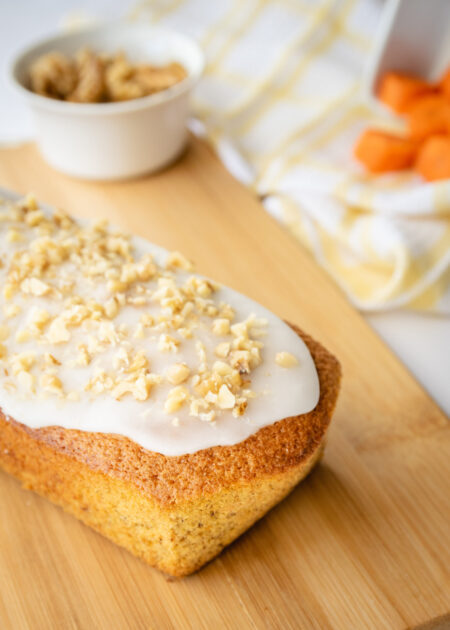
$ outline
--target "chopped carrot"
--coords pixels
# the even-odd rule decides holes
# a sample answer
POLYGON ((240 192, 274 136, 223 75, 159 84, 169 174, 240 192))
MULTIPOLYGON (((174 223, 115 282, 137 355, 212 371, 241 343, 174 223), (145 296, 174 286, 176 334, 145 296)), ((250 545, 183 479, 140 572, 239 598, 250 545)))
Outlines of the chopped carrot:
POLYGON ((432 135, 449 132, 450 130, 450 101, 440 94, 435 95, 429 95, 419 99, 412 105, 407 114, 409 130, 412 137, 418 139, 422 139, 432 135))
POLYGON ((412 166, 427 180, 432 181, 438 179, 450 178, 450 67, 439 82, 432 84, 422 79, 396 72, 388 72, 382 78, 378 95, 380 100, 395 111, 405 116, 408 128, 408 134, 405 138, 373 129, 366 130, 360 137, 354 149, 355 156, 371 173, 381 173, 406 169, 412 166))
POLYGON ((443 76, 440 82, 439 87, 442 93, 448 98, 450 98, 450 67, 443 76))
POLYGON ((356 158, 365 165, 367 169, 373 173, 380 173, 401 170, 410 167, 413 163, 417 155, 418 145, 414 140, 393 135, 380 131, 372 129, 367 129, 360 137, 355 147, 354 153, 356 158))
POLYGON ((450 178, 450 137, 446 136, 431 136, 425 141, 420 150, 415 165, 415 169, 428 181, 440 180, 450 178))
POLYGON ((415 99, 426 94, 434 92, 435 87, 424 80, 407 75, 395 72, 388 72, 382 77, 378 93, 379 100, 398 113, 404 113, 415 99))

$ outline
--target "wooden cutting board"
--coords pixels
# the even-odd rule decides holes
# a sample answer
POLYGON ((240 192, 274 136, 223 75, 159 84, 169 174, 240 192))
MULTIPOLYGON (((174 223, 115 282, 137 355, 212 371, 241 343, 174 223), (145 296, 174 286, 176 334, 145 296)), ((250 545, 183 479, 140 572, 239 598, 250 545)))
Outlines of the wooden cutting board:
POLYGON ((267 215, 257 200, 225 171, 206 146, 194 140, 189 151, 175 167, 152 177, 127 182, 98 184, 76 181, 55 172, 42 161, 33 145, 0 151, 0 185, 25 193, 32 190, 42 200, 81 216, 105 218, 170 249, 179 249, 196 261, 198 270, 239 290, 312 333, 342 360, 344 376, 343 387, 322 465, 281 504, 200 573, 179 581, 170 580, 37 496, 20 488, 16 480, 0 473, 0 626, 2 630, 94 629, 229 628, 406 629, 428 622, 427 628, 450 628, 449 437, 448 420, 297 242, 267 215))

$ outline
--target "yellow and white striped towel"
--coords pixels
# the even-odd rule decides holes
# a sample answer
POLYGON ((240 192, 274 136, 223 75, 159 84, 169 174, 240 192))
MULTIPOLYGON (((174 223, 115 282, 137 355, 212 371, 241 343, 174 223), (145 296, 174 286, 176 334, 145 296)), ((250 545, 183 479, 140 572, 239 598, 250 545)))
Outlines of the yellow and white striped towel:
POLYGON ((228 168, 262 198, 266 209, 285 225, 314 255, 335 279, 359 308, 369 310, 406 307, 443 313, 450 312, 450 181, 427 184, 411 173, 375 177, 365 174, 352 157, 352 149, 359 132, 369 124, 392 127, 398 123, 385 114, 381 115, 364 102, 361 80, 382 3, 378 0, 145 0, 135 10, 134 17, 177 29, 195 37, 206 53, 207 63, 206 72, 196 93, 195 110, 197 128, 201 127, 228 168))

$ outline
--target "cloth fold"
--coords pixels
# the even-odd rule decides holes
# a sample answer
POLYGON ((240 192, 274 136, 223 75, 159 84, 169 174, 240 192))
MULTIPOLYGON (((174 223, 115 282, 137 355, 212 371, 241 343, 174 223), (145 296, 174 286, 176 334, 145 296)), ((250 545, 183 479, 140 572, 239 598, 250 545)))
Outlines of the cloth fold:
POLYGON ((223 0, 219 2, 204 0, 144 0, 135 9, 132 16, 182 31, 196 38, 205 51, 207 62, 205 74, 196 92, 193 111, 219 156, 232 173, 261 197, 265 208, 307 248, 339 284, 359 309, 376 310, 404 307, 438 313, 450 313, 450 181, 423 183, 418 176, 408 172, 372 177, 362 170, 352 157, 353 146, 359 133, 370 124, 386 129, 399 129, 400 123, 376 105, 366 102, 362 86, 363 72, 382 6, 380 0, 223 0))

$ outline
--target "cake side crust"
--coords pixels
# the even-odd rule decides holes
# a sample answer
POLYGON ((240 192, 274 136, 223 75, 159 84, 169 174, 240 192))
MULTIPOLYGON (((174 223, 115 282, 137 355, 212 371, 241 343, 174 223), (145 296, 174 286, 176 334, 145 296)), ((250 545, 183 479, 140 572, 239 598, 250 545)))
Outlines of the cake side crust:
POLYGON ((307 344, 317 366, 321 387, 321 398, 315 410, 302 416, 285 419, 261 430, 243 442, 230 447, 216 447, 181 457, 167 457, 146 451, 124 437, 69 431, 55 427, 33 430, 0 414, 0 466, 21 481, 22 485, 46 497, 82 521, 153 566, 175 576, 188 575, 208 562, 290 492, 310 471, 322 454, 325 436, 337 398, 340 378, 339 364, 321 345, 299 332, 307 344))
POLYGON ((85 432, 53 426, 33 430, 11 419, 6 420, 0 411, 1 424, 8 422, 19 426, 23 436, 27 435, 41 444, 47 444, 53 450, 85 464, 88 468, 134 484, 139 490, 152 497, 162 505, 174 505, 184 500, 218 492, 234 483, 251 481, 260 477, 279 474, 294 468, 311 455, 321 443, 327 429, 336 401, 340 384, 340 366, 337 360, 317 342, 294 326, 294 330, 302 337, 309 349, 316 365, 319 377, 321 391, 319 403, 313 411, 303 415, 283 419, 260 430, 242 442, 231 446, 217 446, 186 455, 170 457, 144 449, 127 438, 117 435, 85 432))

